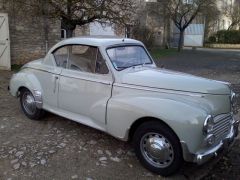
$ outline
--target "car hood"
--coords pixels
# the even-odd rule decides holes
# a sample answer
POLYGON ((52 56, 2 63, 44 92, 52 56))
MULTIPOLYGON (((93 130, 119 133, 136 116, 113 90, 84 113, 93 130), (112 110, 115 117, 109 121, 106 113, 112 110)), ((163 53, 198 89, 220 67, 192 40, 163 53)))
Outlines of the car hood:
POLYGON ((227 83, 222 82, 208 79, 194 76, 192 75, 163 69, 153 68, 137 69, 139 70, 133 68, 133 69, 123 73, 122 79, 122 83, 125 84, 141 86, 151 88, 155 88, 167 90, 170 90, 186 92, 200 93, 209 94, 216 94, 220 95, 222 94, 227 95, 225 94, 230 94, 230 88, 229 88, 227 83))

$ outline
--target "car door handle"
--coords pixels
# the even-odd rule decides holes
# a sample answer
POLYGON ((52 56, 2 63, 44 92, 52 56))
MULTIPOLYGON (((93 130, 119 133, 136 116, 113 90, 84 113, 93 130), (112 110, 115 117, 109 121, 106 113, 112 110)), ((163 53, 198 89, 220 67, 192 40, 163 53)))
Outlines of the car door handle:
POLYGON ((111 83, 107 82, 98 82, 105 85, 111 85, 111 83))
POLYGON ((57 82, 58 78, 59 80, 58 76, 55 76, 54 81, 54 87, 53 92, 55 93, 56 92, 57 82))

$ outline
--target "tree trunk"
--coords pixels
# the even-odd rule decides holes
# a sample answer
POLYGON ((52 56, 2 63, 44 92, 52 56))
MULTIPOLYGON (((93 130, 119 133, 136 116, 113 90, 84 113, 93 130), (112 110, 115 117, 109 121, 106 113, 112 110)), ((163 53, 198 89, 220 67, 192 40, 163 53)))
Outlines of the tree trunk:
POLYGON ((229 30, 227 31, 233 30, 233 29, 236 24, 237 23, 231 23, 227 30, 229 30))
POLYGON ((73 33, 74 29, 66 29, 66 34, 67 38, 69 38, 73 37, 73 33))
POLYGON ((179 40, 178 45, 178 51, 180 52, 182 50, 184 39, 184 30, 180 30, 179 40))
POLYGON ((66 34, 67 38, 69 38, 73 37, 73 31, 75 30, 76 26, 77 25, 70 20, 64 17, 62 17, 61 24, 61 28, 66 30, 66 34))

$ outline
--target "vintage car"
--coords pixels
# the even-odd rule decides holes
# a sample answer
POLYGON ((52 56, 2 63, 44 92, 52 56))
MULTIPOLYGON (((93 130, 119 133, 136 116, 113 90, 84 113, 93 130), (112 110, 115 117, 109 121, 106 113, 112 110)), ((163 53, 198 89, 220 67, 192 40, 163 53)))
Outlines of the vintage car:
POLYGON ((230 84, 213 80, 206 79, 182 73, 157 68, 152 58, 142 43, 134 39, 83 37, 65 39, 55 45, 47 54, 45 58, 33 61, 24 65, 18 73, 12 76, 9 87, 10 92, 13 96, 19 97, 22 110, 29 119, 40 119, 46 111, 62 116, 105 132, 121 140, 133 142, 136 154, 142 164, 148 169, 160 175, 167 176, 177 172, 184 161, 202 164, 218 154, 218 152, 230 147, 238 133, 239 121, 235 120, 234 115, 237 111, 236 106, 236 95, 232 90, 230 84))

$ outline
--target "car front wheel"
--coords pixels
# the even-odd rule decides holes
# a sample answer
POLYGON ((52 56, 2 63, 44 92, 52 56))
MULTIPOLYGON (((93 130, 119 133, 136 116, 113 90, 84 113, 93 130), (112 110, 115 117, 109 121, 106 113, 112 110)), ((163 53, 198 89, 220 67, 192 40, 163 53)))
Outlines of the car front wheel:
POLYGON ((44 113, 45 114, 44 110, 37 108, 34 96, 33 95, 28 89, 25 88, 20 91, 20 101, 21 107, 25 115, 29 118, 34 120, 38 120, 43 117, 44 113))
POLYGON ((182 162, 183 162, 182 157, 182 152, 179 140, 173 131, 166 125, 159 122, 151 121, 152 122, 147 122, 140 125, 135 132, 134 137, 134 146, 136 154, 140 161, 146 168, 155 173, 159 174, 163 176, 168 176, 177 172, 181 166, 182 162))

